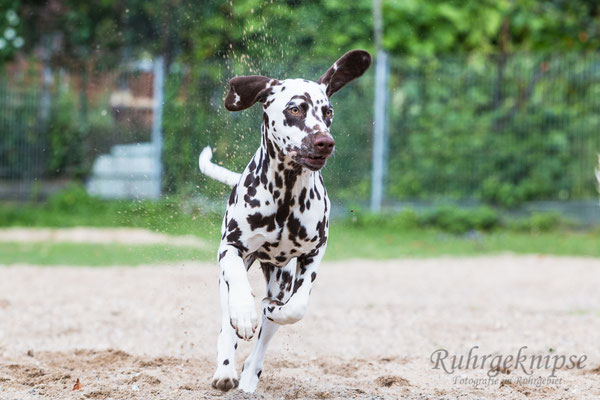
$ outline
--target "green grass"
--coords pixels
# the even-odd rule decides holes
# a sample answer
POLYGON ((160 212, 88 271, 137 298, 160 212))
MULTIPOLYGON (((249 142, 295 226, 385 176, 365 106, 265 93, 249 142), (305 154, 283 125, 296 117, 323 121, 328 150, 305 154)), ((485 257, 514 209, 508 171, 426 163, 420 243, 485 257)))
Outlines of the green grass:
MULTIPOLYGON (((388 259, 408 257, 467 256, 503 253, 565 255, 600 257, 600 230, 577 231, 554 214, 535 214, 528 218, 513 221, 504 219, 496 210, 490 208, 464 209, 443 207, 421 214, 409 210, 393 215, 372 215, 355 211, 347 218, 332 221, 326 260, 341 260, 354 258, 373 259, 388 259)), ((208 248, 179 247, 164 245, 118 245, 51 243, 0 243, 0 265, 23 263, 41 265, 131 265, 179 262, 183 260, 215 261, 223 213, 202 211, 198 204, 183 198, 168 198, 158 201, 106 201, 88 196, 83 187, 74 186, 55 195, 45 204, 9 205, 0 203, 0 226, 59 227, 87 226, 104 227, 138 227, 169 234, 191 234, 203 238, 208 244, 208 248)))
POLYGON ((332 228, 326 258, 332 260, 352 258, 381 259, 389 259, 405 257, 430 257, 446 255, 451 256, 470 256, 508 252, 519 254, 540 254, 586 256, 600 257, 600 233, 593 231, 580 232, 572 231, 558 231, 531 233, 502 230, 486 233, 478 233, 455 235, 432 229, 419 229, 399 231, 370 228, 353 229, 342 226, 332 228))
MULTIPOLYGON (((388 259, 414 257, 457 256, 471 256, 509 252, 520 254, 531 254, 568 255, 600 257, 599 234, 592 232, 555 232, 527 233, 502 231, 484 234, 466 235, 454 235, 434 230, 424 230, 394 231, 346 227, 348 226, 332 227, 325 260, 340 260, 356 258, 373 259, 388 259)), ((0 264, 71 265, 103 266, 108 265, 173 264, 189 260, 215 262, 219 234, 215 234, 211 239, 208 248, 178 247, 167 245, 137 245, 53 243, 0 243, 0 264)))
POLYGON ((0 243, 0 264, 65 265, 107 266, 112 265, 173 264, 185 260, 212 260, 217 258, 215 252, 189 247, 181 247, 158 245, 138 245, 137 246, 109 244, 38 243, 0 243))

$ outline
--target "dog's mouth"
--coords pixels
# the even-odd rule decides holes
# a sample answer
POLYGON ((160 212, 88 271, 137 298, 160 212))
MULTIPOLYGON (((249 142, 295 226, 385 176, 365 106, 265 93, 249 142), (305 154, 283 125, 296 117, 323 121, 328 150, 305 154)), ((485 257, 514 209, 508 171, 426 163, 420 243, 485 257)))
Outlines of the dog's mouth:
POLYGON ((304 149, 289 149, 289 155, 293 158, 294 162, 313 171, 317 171, 324 167, 327 161, 333 153, 325 154, 320 154, 316 152, 308 151, 304 149))
POLYGON ((319 155, 302 155, 304 156, 300 156, 301 164, 302 164, 310 169, 314 170, 318 170, 325 166, 326 163, 329 156, 319 155))

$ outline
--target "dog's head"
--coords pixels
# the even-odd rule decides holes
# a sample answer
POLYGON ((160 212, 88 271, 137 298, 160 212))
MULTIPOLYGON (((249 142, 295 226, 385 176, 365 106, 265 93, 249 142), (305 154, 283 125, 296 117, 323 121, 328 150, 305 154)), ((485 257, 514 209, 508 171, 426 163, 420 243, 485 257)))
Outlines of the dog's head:
POLYGON ((230 88, 225 100, 225 107, 231 111, 242 111, 257 102, 264 103, 263 133, 268 144, 273 146, 280 159, 289 158, 299 165, 314 170, 321 169, 333 152, 335 143, 329 129, 334 115, 329 98, 349 82, 363 74, 371 64, 371 56, 366 51, 354 50, 347 53, 334 63, 317 82, 301 79, 278 80, 260 76, 244 76, 233 78, 230 82, 230 88))

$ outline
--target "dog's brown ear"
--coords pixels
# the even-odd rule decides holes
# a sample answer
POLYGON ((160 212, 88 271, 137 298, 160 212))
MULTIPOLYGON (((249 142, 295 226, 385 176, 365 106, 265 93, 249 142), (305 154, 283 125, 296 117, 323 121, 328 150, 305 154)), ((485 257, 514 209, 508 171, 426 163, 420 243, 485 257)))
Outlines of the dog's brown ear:
POLYGON ((271 86, 278 83, 277 80, 262 76, 255 75, 253 76, 242 76, 231 79, 229 83, 230 85, 229 91, 225 99, 225 107, 230 111, 240 111, 248 108, 258 101, 264 102, 266 98, 271 92, 271 86))
POLYGON ((327 87, 326 94, 330 97, 341 88, 354 79, 361 76, 369 67, 371 63, 371 55, 367 52, 363 50, 353 50, 348 52, 335 62, 319 80, 318 83, 325 84, 327 87))

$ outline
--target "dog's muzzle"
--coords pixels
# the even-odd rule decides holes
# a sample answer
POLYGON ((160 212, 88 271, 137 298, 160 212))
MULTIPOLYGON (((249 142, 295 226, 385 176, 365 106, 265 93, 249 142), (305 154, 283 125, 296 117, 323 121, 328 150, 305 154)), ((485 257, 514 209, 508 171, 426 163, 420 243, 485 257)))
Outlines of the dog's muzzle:
POLYGON ((332 137, 321 133, 318 133, 313 136, 310 150, 304 152, 300 156, 301 163, 312 170, 319 170, 325 165, 327 160, 334 151, 335 143, 332 137))

